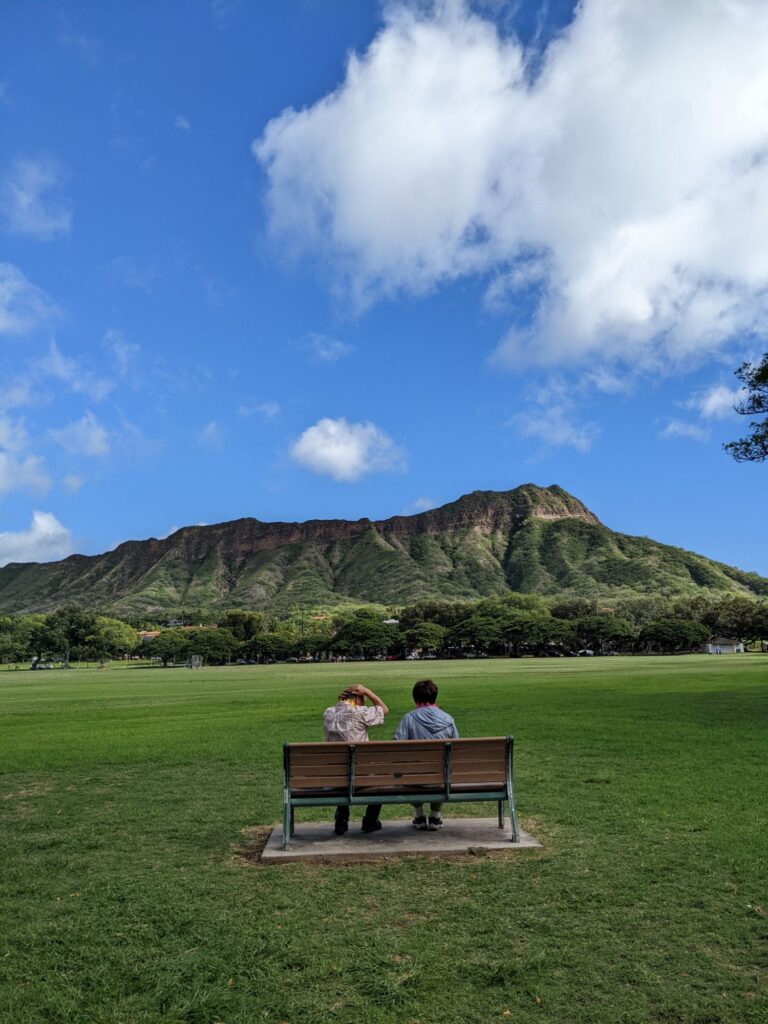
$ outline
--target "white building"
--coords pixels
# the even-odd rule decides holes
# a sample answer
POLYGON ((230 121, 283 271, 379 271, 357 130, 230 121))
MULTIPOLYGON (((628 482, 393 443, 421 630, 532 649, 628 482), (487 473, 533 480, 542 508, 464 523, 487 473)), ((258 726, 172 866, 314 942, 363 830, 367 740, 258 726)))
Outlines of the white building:
POLYGON ((704 653, 713 654, 731 654, 744 653, 744 643, 738 639, 719 637, 713 639, 704 645, 704 653))

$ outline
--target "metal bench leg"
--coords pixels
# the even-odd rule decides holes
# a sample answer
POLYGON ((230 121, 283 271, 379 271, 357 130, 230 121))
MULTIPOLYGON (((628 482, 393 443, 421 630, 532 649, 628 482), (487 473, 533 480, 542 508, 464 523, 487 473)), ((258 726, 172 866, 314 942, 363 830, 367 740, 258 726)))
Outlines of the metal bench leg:
POLYGON ((514 742, 512 737, 507 737, 507 770, 506 774, 507 790, 507 794, 511 824, 511 841, 514 843, 519 841, 519 831, 516 812, 513 779, 513 748, 514 742))
POLYGON ((282 849, 285 850, 288 848, 288 840, 291 830, 291 823, 292 809, 290 805, 290 801, 288 796, 285 797, 283 811, 283 828, 282 849))
POLYGON ((498 800, 498 825, 499 829, 503 829, 504 825, 504 804, 503 800, 498 800))
POLYGON ((291 837, 295 834, 295 807, 291 804, 290 811, 290 822, 289 833, 291 837))
POLYGON ((511 823, 511 841, 514 843, 519 841, 519 830, 516 812, 514 802, 514 797, 512 797, 509 802, 509 806, 511 823))

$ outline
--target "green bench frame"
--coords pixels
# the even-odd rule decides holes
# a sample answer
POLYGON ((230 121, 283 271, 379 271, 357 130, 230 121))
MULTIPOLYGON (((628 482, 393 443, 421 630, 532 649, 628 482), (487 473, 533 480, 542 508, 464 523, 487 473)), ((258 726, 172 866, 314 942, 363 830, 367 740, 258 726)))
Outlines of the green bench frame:
MULTIPOLYGON (((508 803, 512 843, 519 840, 513 781, 514 737, 508 736, 471 739, 437 740, 373 741, 365 744, 343 743, 283 743, 284 778, 283 831, 282 849, 287 849, 289 840, 294 834, 294 812, 296 807, 439 802, 448 803, 497 801, 499 829, 504 827, 504 802, 508 803), (424 769, 431 781, 427 785, 399 784, 397 768, 409 744, 418 744, 427 749, 433 745, 442 746, 441 771, 437 770, 436 758, 424 769), (492 779, 483 782, 482 769, 474 774, 482 776, 475 783, 463 783, 461 790, 453 787, 454 752, 461 747, 467 754, 473 749, 483 754, 482 744, 486 744, 486 757, 497 762, 487 773, 492 779), (367 757, 377 754, 377 778, 387 776, 385 785, 361 785, 356 773, 357 748, 364 748, 367 757), (293 751, 297 761, 306 760, 294 773, 292 761, 293 751), (335 776, 330 783, 324 772, 335 776), (388 754, 396 755, 388 762, 388 754)), ((405 770, 413 778, 413 768, 405 770)))

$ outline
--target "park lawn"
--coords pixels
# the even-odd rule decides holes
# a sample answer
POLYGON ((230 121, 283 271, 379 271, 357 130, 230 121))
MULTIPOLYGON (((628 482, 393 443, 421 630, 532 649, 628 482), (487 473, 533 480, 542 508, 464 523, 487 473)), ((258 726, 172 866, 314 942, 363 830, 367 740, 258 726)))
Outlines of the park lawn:
MULTIPOLYGON (((409 703, 410 686, 427 668, 409 663, 53 672, 0 672, 0 1020, 14 1022, 251 1024, 255 1022, 439 1024, 532 1021, 565 1024, 747 1024, 767 1021, 768 856, 766 740, 768 657, 749 656, 434 662, 427 669, 441 687, 441 702, 466 736, 515 733, 518 812, 546 849, 441 861, 413 858, 371 864, 262 866, 237 854, 255 840, 242 830, 278 821, 281 807, 281 742, 321 739, 321 713, 343 685, 360 680, 381 694, 393 710, 380 738, 388 738, 409 703)), ((450 808, 450 814, 491 814, 492 808, 469 804, 450 808)), ((330 817, 329 810, 298 811, 299 819, 330 817)))

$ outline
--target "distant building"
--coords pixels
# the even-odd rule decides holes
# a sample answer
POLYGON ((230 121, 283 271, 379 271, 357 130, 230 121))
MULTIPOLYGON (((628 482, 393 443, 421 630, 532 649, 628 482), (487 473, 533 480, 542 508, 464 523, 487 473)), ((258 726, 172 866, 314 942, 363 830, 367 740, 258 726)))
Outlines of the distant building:
POLYGON ((719 638, 714 638, 704 645, 703 652, 709 654, 731 654, 744 653, 744 645, 742 641, 734 638, 717 637, 719 638))

